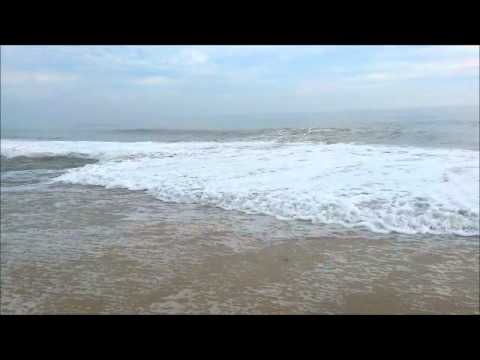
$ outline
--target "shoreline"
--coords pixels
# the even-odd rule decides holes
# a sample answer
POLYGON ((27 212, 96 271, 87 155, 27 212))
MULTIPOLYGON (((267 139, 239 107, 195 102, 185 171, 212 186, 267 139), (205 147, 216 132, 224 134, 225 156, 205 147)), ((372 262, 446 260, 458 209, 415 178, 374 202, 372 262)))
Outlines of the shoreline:
POLYGON ((446 238, 396 236, 329 230, 303 222, 285 222, 267 216, 246 214, 214 208, 156 202, 148 194, 118 189, 109 190, 98 187, 64 186, 62 191, 39 193, 32 197, 32 193, 3 195, 2 206, 2 313, 43 314, 77 313, 146 314, 462 314, 479 314, 479 238, 464 239, 446 238), (28 222, 17 228, 11 226, 15 217, 24 216, 25 209, 29 209, 28 222), (31 205, 41 200, 45 217, 31 205))

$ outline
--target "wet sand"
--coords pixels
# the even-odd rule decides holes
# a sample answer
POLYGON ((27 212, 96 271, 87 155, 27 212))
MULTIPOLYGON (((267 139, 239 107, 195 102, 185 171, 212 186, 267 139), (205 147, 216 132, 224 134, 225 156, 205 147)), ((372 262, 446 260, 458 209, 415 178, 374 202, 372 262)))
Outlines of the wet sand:
POLYGON ((1 242, 1 314, 479 314, 479 238, 383 235, 320 226, 298 221, 281 221, 267 216, 251 215, 209 207, 162 203, 143 193, 117 189, 109 190, 98 187, 66 186, 56 185, 56 189, 34 192, 2 193, 1 242))

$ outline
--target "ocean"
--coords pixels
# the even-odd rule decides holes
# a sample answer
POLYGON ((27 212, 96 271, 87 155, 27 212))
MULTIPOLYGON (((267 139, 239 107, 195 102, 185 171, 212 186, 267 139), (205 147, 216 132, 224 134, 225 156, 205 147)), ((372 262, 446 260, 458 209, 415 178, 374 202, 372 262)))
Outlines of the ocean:
POLYGON ((351 114, 344 118, 294 117, 287 128, 201 130, 81 128, 74 131, 51 128, 43 131, 19 129, 2 130, 1 146, 1 313, 265 313, 270 314, 321 313, 479 313, 479 110, 466 114, 454 111, 394 112, 379 117, 351 114))

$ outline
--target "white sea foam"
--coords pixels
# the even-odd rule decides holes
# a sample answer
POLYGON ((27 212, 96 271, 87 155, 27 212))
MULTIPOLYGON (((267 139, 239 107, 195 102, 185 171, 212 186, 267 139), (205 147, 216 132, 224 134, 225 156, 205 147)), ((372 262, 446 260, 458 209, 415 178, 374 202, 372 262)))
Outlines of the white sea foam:
POLYGON ((119 160, 127 158, 137 157, 170 156, 179 153, 184 154, 189 151, 211 147, 211 143, 207 142, 201 143, 190 143, 189 147, 179 146, 175 143, 135 142, 107 142, 85 141, 30 141, 1 139, 1 155, 8 158, 21 157, 41 157, 66 156, 104 160, 119 160))
POLYGON ((32 142, 3 140, 1 154, 8 157, 27 156, 75 155, 96 158, 101 162, 70 170, 54 180, 73 184, 100 185, 108 188, 121 187, 133 190, 145 190, 161 200, 175 202, 191 202, 218 206, 223 208, 271 215, 281 219, 300 219, 320 223, 340 224, 349 227, 362 226, 377 232, 386 232, 479 235, 479 151, 466 150, 430 149, 407 147, 377 146, 342 144, 318 144, 298 143, 281 145, 267 142, 185 143, 153 143, 73 142, 32 142))

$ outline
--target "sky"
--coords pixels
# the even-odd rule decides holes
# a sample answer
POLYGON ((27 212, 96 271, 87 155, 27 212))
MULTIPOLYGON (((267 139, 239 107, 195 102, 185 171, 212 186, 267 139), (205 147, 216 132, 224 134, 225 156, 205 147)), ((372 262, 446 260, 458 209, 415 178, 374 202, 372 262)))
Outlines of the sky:
POLYGON ((123 127, 209 128, 219 126, 218 116, 239 116, 255 125, 255 119, 248 120, 251 114, 277 114, 326 112, 363 109, 373 110, 445 106, 479 106, 479 46, 1 46, 1 115, 2 127, 83 126, 103 125, 123 127))

